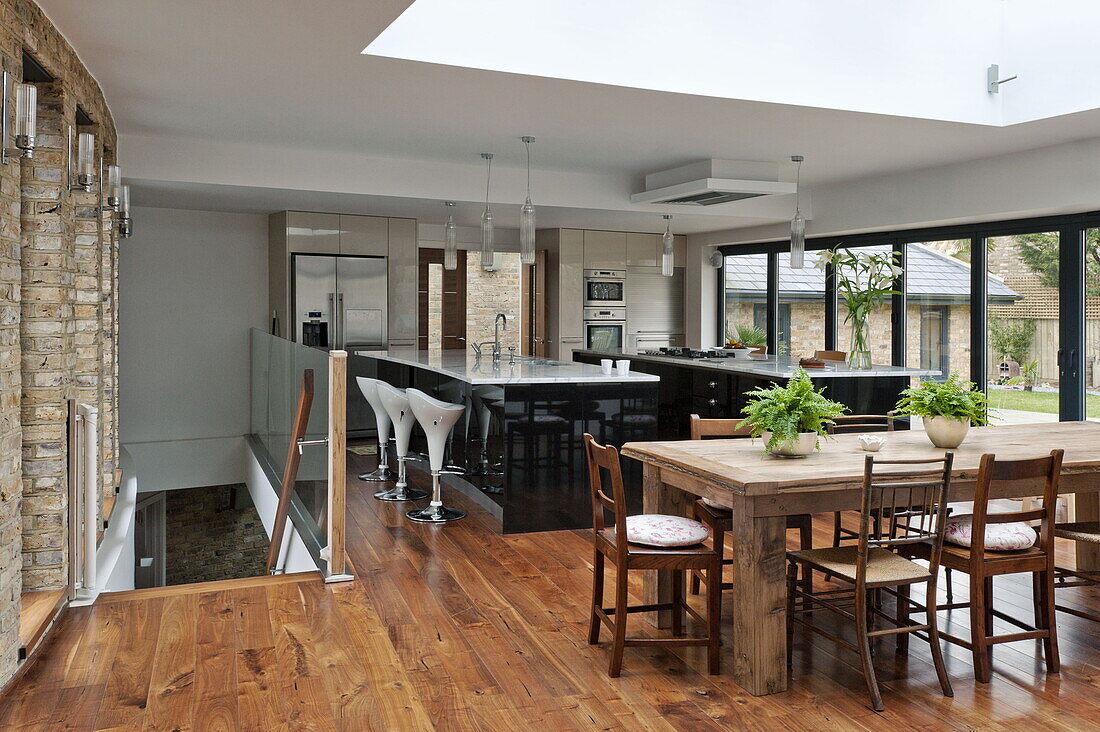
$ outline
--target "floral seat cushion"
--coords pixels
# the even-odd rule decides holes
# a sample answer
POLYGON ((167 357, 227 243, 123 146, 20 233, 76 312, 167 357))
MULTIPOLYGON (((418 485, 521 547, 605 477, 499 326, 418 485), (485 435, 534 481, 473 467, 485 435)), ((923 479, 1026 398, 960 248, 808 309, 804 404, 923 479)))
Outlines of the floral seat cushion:
MULTIPOLYGON (((1001 551, 1013 551, 1031 548, 1035 543, 1037 538, 1036 531, 1024 522, 1013 522, 1009 523, 989 524, 985 527, 984 548, 988 550, 1001 551)), ((972 515, 949 518, 946 524, 945 541, 967 547, 972 547, 972 515)))
POLYGON ((707 539, 710 534, 709 529, 702 523, 685 517, 655 514, 645 514, 626 517, 627 540, 632 543, 660 547, 679 547, 696 545, 707 539))

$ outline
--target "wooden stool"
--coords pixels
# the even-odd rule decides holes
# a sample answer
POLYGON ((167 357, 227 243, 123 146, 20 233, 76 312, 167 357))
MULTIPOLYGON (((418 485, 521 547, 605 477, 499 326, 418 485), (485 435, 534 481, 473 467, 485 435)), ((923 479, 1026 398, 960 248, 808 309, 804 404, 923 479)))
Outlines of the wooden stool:
MULTIPOLYGON (((1077 522, 1071 523, 1056 524, 1054 528, 1054 536, 1058 538, 1100 544, 1100 522, 1077 522)), ((1067 587, 1090 586, 1100 585, 1100 571, 1084 572, 1055 566, 1055 589, 1067 587)), ((1098 622, 1100 622, 1100 615, 1090 613, 1065 606, 1056 604, 1054 609, 1073 615, 1098 622)))

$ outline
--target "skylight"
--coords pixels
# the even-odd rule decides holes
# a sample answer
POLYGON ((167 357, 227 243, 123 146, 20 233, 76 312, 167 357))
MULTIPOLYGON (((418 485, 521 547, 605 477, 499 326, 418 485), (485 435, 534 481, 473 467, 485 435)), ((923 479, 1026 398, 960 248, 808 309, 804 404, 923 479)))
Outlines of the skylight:
POLYGON ((1072 0, 1050 3, 1039 0, 805 0, 684 0, 678 3, 653 0, 417 0, 364 50, 365 54, 471 68, 669 92, 989 125, 1006 125, 1100 107, 1100 85, 1094 83, 1090 33, 1100 26, 1100 3, 1072 0), (994 95, 986 90, 986 71, 991 64, 998 64, 1003 76, 1019 75, 994 95))

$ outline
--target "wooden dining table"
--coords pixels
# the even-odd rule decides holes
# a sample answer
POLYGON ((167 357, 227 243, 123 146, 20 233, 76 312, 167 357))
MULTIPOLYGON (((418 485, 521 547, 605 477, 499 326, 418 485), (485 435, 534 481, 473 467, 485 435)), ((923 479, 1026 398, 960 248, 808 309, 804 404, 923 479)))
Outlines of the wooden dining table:
MULTIPOLYGON (((643 503, 645 512, 688 516, 695 497, 707 497, 733 509, 732 553, 735 589, 723 598, 733 617, 732 657, 723 661, 737 682, 752 695, 779 693, 787 688, 786 646, 785 517, 792 514, 819 513, 859 509, 866 452, 859 447, 857 434, 821 439, 820 450, 802 459, 784 459, 764 454, 762 440, 740 439, 625 443, 621 454, 643 462, 643 503)), ((981 455, 991 453, 1004 460, 1044 456, 1057 447, 1065 450, 1059 493, 1076 493, 1076 521, 1100 519, 1100 422, 1064 422, 972 428, 963 444, 955 450, 951 502, 971 500, 981 455)), ((943 455, 944 450, 933 446, 923 431, 893 431, 877 455, 885 459, 929 458, 943 455)), ((671 600, 671 579, 646 572, 645 585, 646 603, 671 600)), ((1100 553, 1095 545, 1077 544, 1077 567, 1100 570, 1100 553)), ((1034 493, 1034 486, 995 485, 993 498, 1024 498, 1034 493)), ((658 615, 657 624, 667 628, 671 621, 668 612, 658 615)))

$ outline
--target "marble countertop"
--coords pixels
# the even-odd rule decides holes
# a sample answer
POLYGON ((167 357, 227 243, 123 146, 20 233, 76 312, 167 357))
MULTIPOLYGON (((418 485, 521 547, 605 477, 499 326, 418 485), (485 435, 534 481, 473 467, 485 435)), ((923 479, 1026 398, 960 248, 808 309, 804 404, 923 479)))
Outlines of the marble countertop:
MULTIPOLYGON (((681 357, 645 355, 637 349, 577 350, 573 353, 602 358, 628 358, 634 360, 747 374, 775 379, 788 378, 794 374, 798 367, 798 359, 782 356, 769 356, 759 359, 745 357, 689 359, 681 357)), ((805 369, 812 378, 848 378, 922 376, 940 375, 941 371, 875 364, 871 369, 857 370, 850 369, 845 363, 826 361, 824 369, 805 369)))
POLYGON ((355 355, 394 362, 429 370, 472 384, 617 383, 658 382, 659 376, 635 372, 623 376, 616 374, 604 375, 598 365, 555 361, 543 358, 516 356, 515 363, 510 363, 506 354, 495 365, 490 354, 479 357, 472 352, 460 350, 420 350, 410 348, 382 350, 356 350, 355 355))

